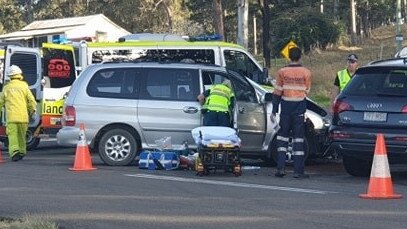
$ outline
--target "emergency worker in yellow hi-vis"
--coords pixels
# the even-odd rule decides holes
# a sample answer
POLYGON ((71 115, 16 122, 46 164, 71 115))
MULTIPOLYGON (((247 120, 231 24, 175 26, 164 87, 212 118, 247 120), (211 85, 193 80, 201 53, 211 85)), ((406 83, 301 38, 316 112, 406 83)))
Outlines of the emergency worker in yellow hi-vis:
POLYGON ((10 79, 10 82, 6 83, 0 96, 0 108, 5 107, 6 115, 6 129, 9 141, 9 146, 8 146, 10 158, 14 161, 20 161, 26 154, 26 134, 30 117, 35 113, 37 104, 34 97, 27 84, 23 79, 22 71, 17 65, 12 65, 7 73, 10 79))
POLYGON ((331 93, 331 114, 333 110, 333 104, 336 97, 347 85, 355 73, 358 67, 358 56, 355 54, 349 54, 347 57, 347 66, 346 68, 339 71, 337 73, 335 77, 334 86, 331 93))
POLYGON ((234 95, 231 88, 232 88, 230 80, 225 79, 222 84, 217 84, 208 90, 198 96, 198 101, 203 105, 202 109, 203 113, 203 126, 220 126, 231 127, 231 113, 233 105, 233 101, 234 95))

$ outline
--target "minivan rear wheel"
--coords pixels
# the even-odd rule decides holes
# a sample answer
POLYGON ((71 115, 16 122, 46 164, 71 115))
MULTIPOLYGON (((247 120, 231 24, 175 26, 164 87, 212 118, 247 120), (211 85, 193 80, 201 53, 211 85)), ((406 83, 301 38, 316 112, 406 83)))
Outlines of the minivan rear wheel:
POLYGON ((115 166, 122 166, 131 164, 135 159, 137 155, 137 142, 132 134, 128 131, 124 129, 111 129, 104 133, 100 139, 98 143, 98 149, 99 155, 103 162, 108 165, 115 166))
POLYGON ((344 154, 342 158, 344 167, 347 173, 353 176, 358 177, 368 177, 371 171, 371 161, 367 160, 360 159, 355 157, 348 156, 344 156, 344 154))

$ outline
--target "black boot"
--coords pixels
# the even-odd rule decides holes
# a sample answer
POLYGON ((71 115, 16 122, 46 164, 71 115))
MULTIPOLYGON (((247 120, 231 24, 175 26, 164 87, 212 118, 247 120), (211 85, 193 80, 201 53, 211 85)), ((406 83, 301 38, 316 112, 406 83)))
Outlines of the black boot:
POLYGON ((283 169, 277 169, 277 172, 275 174, 276 177, 280 177, 281 178, 285 176, 286 174, 285 170, 283 169))
POLYGON ((13 156, 12 157, 12 161, 18 161, 22 159, 23 158, 21 154, 18 152, 13 156))

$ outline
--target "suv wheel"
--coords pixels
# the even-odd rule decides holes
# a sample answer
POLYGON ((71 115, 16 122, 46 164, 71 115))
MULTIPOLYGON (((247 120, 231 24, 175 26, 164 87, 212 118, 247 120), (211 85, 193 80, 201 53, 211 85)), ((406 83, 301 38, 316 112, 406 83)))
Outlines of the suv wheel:
POLYGON ((345 156, 342 157, 344 167, 347 173, 353 176, 358 177, 365 177, 369 176, 371 169, 371 163, 369 160, 365 160, 353 157, 345 156))
MULTIPOLYGON (((292 145, 292 138, 289 139, 288 149, 286 155, 286 164, 293 164, 292 145)), ((274 138, 273 141, 272 146, 273 144, 272 151, 272 158, 275 163, 273 164, 276 164, 278 159, 278 154, 277 149, 276 138, 274 138)), ((309 145, 307 137, 305 137, 304 140, 304 161, 306 161, 308 157, 309 153, 309 145)))
POLYGON ((128 131, 124 129, 111 129, 102 135, 101 139, 98 143, 98 149, 99 155, 102 160, 105 164, 115 166, 119 166, 128 165, 132 163, 136 157, 137 153, 137 142, 132 134, 128 131))

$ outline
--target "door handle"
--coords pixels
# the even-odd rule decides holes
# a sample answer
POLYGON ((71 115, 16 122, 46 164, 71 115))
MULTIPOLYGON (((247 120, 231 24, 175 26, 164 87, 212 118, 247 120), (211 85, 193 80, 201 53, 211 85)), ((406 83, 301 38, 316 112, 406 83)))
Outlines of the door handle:
POLYGON ((185 113, 193 114, 198 112, 198 108, 194 107, 184 107, 183 110, 185 113))
POLYGON ((244 113, 245 112, 245 108, 243 107, 241 107, 237 110, 239 110, 239 113, 244 113))

